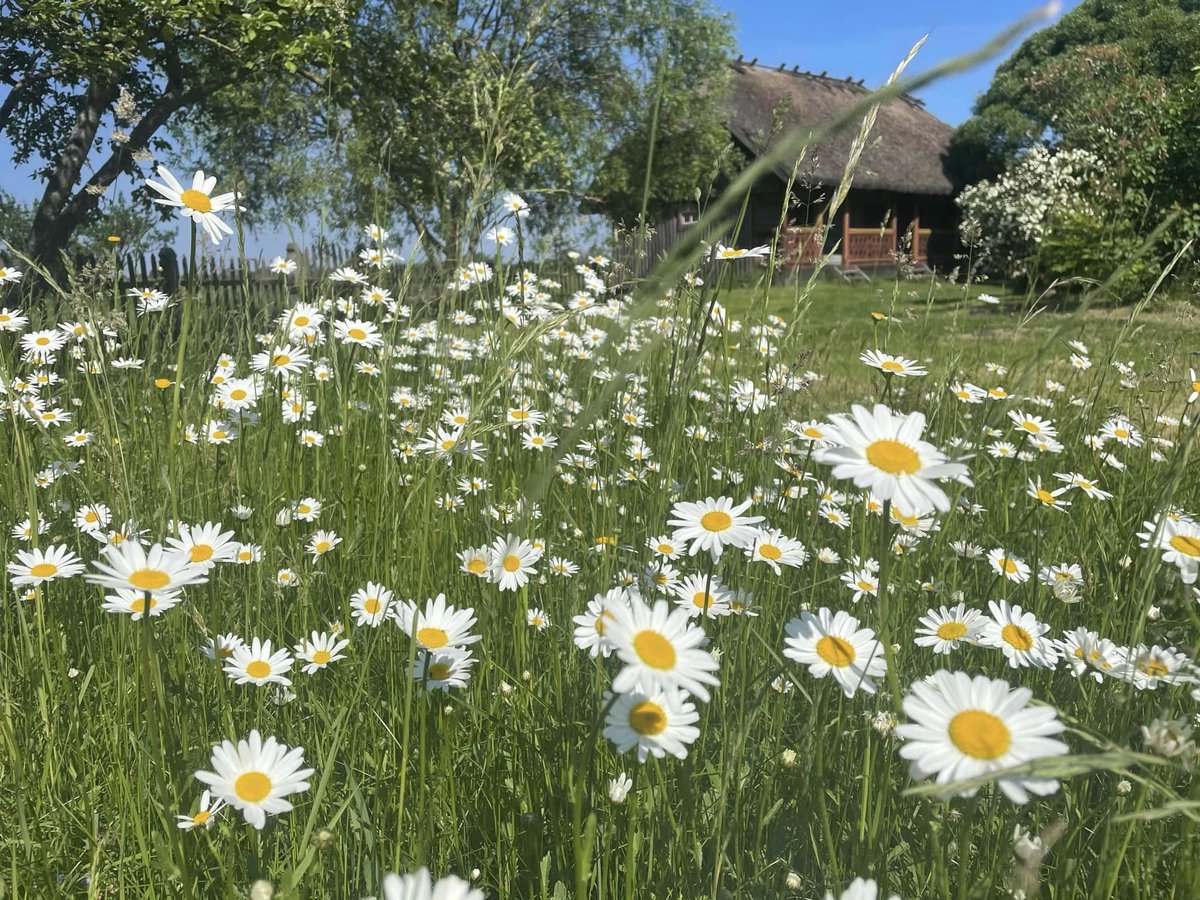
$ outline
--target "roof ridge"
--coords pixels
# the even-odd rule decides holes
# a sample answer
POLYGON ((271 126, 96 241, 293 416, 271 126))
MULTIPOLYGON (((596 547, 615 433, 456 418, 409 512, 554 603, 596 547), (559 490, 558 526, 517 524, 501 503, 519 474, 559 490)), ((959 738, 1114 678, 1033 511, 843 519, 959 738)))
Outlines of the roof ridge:
MULTIPOLYGON (((738 59, 728 61, 729 67, 741 74, 747 74, 749 69, 790 75, 799 78, 806 78, 863 93, 871 93, 876 89, 865 86, 865 79, 854 80, 851 75, 844 79, 829 76, 826 69, 819 73, 801 69, 797 64, 789 68, 785 62, 776 67, 759 66, 757 56, 747 62, 740 53, 738 59)), ((904 91, 899 98, 920 109, 925 110, 924 101, 904 91)))

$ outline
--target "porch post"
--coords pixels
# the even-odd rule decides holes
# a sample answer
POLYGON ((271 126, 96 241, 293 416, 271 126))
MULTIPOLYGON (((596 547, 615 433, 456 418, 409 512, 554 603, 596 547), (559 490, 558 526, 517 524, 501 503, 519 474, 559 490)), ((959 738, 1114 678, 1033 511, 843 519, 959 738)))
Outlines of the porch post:
POLYGON ((890 222, 890 250, 894 261, 898 245, 898 219, 894 209, 892 210, 890 222))
POLYGON ((915 262, 925 262, 924 258, 922 254, 923 249, 921 245, 920 228, 920 215, 919 204, 914 204, 912 254, 915 262))
POLYGON ((850 214, 848 208, 843 210, 842 217, 843 240, 842 245, 842 258, 844 267, 851 265, 850 250, 850 214))

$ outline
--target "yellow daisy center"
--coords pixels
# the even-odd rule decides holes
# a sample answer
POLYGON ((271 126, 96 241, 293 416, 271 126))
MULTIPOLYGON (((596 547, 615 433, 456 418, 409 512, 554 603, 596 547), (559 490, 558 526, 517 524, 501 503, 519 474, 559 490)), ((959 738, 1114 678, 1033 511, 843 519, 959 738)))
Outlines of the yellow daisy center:
POLYGON ((772 544, 760 544, 759 549, 759 554, 765 559, 773 561, 779 560, 782 556, 782 552, 779 547, 772 544))
POLYGON ((1192 557, 1200 557, 1200 538, 1186 535, 1173 535, 1169 542, 1171 547, 1179 552, 1192 557))
POLYGON ((212 813, 206 810, 207 811, 201 811, 195 814, 192 818, 192 823, 197 826, 203 825, 207 823, 211 817, 212 813))
POLYGON ((1036 492, 1037 499, 1047 505, 1056 505, 1058 501, 1051 492, 1043 488, 1038 488, 1036 492))
POLYGON ((442 662, 438 662, 430 665, 428 669, 428 678, 432 680, 445 680, 451 674, 452 669, 449 664, 442 662))
POLYGON ((277 354, 273 359, 273 366, 280 367, 290 364, 291 360, 290 356, 286 354, 277 354))
POLYGON ((882 370, 895 373, 904 371, 904 366, 898 362, 893 360, 889 360, 882 363, 880 367, 882 370))
POLYGON ((643 701, 630 709, 629 716, 629 724, 632 729, 641 735, 654 736, 662 733, 666 728, 668 723, 665 712, 661 706, 649 701, 643 701))
POLYGON ((182 192, 180 199, 183 204, 194 211, 201 213, 210 213, 213 209, 211 200, 209 196, 202 192, 194 189, 189 189, 182 192))
POLYGON ((943 640, 951 641, 959 639, 967 632, 967 628, 963 623, 954 621, 944 623, 938 627, 936 632, 937 636, 943 640))
POLYGON ((956 748, 964 754, 976 759, 995 760, 1007 753, 1011 742, 1011 731, 1000 718, 990 713, 973 709, 961 712, 952 719, 948 729, 949 737, 956 748))
POLYGON ((826 635, 817 642, 815 649, 820 658, 833 667, 845 667, 850 665, 855 661, 857 654, 854 647, 843 638, 832 635, 826 635))
POLYGON ((381 611, 381 602, 376 598, 372 597, 366 599, 363 604, 363 609, 368 613, 374 615, 381 611))
POLYGON ((349 337, 355 340, 364 340, 367 338, 367 334, 365 330, 361 328, 350 328, 347 333, 349 337))
POLYGON ((1152 656, 1145 660, 1139 667, 1143 673, 1151 677, 1162 677, 1169 674, 1170 669, 1161 659, 1152 656))
POLYGON ((1018 625, 1010 624, 1003 627, 1001 634, 1002 639, 1011 646, 1020 651, 1027 651, 1031 649, 1034 643, 1033 638, 1028 631, 1018 625))
POLYGON ((128 576, 129 583, 136 588, 143 590, 158 590, 167 586, 171 580, 169 574, 163 571, 155 569, 138 569, 128 576))
POLYGON ((511 554, 505 557, 502 564, 505 571, 510 573, 518 571, 521 566, 521 561, 518 556, 511 554))
POLYGON ((486 561, 482 558, 474 558, 468 562, 467 567, 468 571, 477 575, 481 575, 486 569, 486 561))
POLYGON ((248 395, 248 391, 238 388, 231 391, 230 394, 231 399, 238 401, 246 399, 248 395))
POLYGON ((259 771, 249 771, 239 776, 235 781, 234 790, 238 798, 248 803, 257 803, 266 798, 271 791, 273 786, 271 779, 267 774, 259 771))
MULTIPOLYGON (((131 603, 131 610, 135 613, 142 614, 146 612, 146 602, 144 598, 138 598, 131 603)), ((157 601, 151 597, 149 604, 149 608, 152 609, 157 606, 157 601)))
POLYGON ((311 662, 318 665, 324 665, 330 662, 331 656, 330 651, 323 649, 314 652, 311 658, 311 662))
POLYGON ((713 598, 711 594, 703 591, 694 593, 692 600, 693 604, 697 607, 702 609, 706 609, 712 606, 713 602, 713 598))
POLYGON ((214 549, 211 545, 203 544, 196 544, 191 548, 190 555, 190 559, 192 563, 202 563, 211 559, 214 554, 214 549))
POLYGON ((54 576, 58 572, 58 568, 55 564, 47 562, 44 562, 33 565, 30 569, 30 575, 40 578, 49 578, 54 576))
POLYGON ((636 635, 633 641, 634 649, 641 661, 650 667, 661 670, 669 670, 674 668, 676 663, 676 651, 671 642, 661 634, 652 630, 643 630, 636 635))
POLYGON ((704 514, 700 520, 701 526, 706 530, 712 532, 719 532, 728 529, 732 524, 732 517, 726 512, 719 510, 714 510, 704 514))
POLYGON ((866 457, 869 463, 879 469, 893 475, 914 473, 920 469, 921 463, 919 456, 913 449, 898 441, 890 439, 882 439, 873 442, 866 449, 866 457))
POLYGON ((245 673, 252 678, 263 678, 271 674, 271 667, 269 663, 263 660, 255 660, 246 665, 245 673))
POLYGON ((432 627, 425 627, 418 630, 416 638, 420 644, 430 649, 436 649, 445 646, 448 642, 448 634, 443 629, 432 627))

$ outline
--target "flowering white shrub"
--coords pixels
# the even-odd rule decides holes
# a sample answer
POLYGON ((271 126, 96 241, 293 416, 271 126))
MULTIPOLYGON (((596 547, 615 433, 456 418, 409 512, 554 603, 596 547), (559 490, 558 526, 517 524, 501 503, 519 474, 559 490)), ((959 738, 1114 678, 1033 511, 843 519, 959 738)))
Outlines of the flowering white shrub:
POLYGON ((1024 153, 994 182, 981 182, 964 188, 957 201, 962 211, 961 235, 964 243, 973 248, 977 266, 986 272, 1007 277, 1026 275, 1032 258, 1052 227, 1056 217, 1068 214, 1092 214, 1086 189, 1090 177, 1103 167, 1095 154, 1082 150, 1051 151, 1040 143, 1024 153))

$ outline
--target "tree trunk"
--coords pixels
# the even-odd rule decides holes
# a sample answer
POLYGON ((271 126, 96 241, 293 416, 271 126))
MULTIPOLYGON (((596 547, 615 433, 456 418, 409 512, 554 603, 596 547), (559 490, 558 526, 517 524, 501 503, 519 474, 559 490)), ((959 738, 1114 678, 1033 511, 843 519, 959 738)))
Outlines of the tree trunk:
POLYGON ((55 277, 62 273, 61 251, 65 248, 75 226, 64 221, 62 213, 78 180, 103 116, 117 96, 118 84, 114 81, 92 81, 88 86, 67 144, 47 182, 43 196, 36 210, 30 233, 26 242, 26 253, 35 262, 43 266, 55 277))

